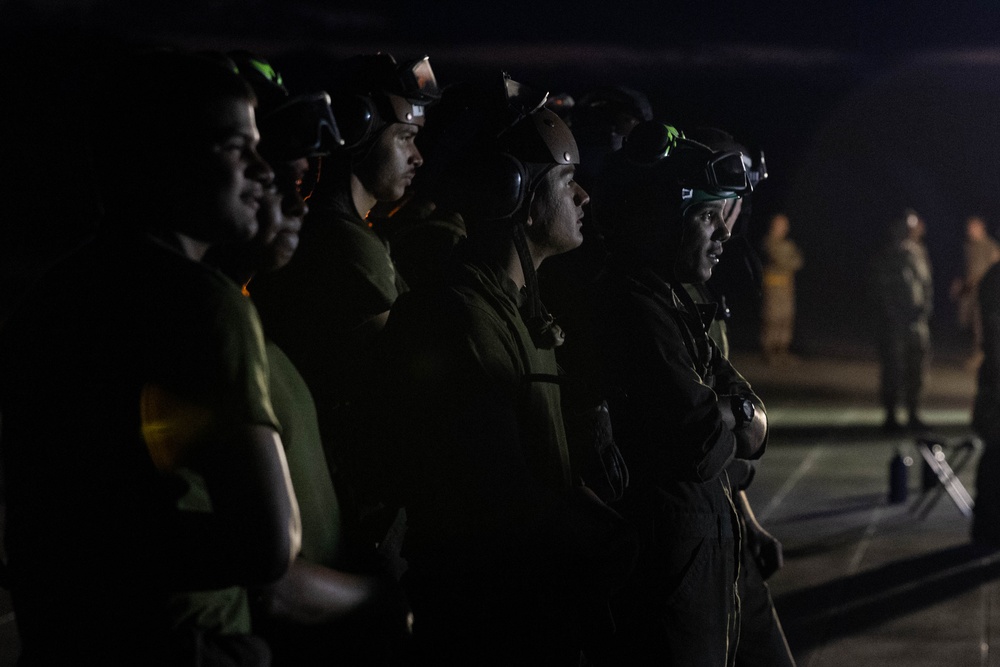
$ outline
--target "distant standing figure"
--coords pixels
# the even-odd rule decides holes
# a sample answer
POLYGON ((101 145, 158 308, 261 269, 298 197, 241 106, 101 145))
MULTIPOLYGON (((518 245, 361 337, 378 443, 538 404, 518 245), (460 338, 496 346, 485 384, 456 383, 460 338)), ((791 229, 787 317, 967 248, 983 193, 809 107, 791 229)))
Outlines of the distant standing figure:
POLYGON ((763 275, 763 299, 761 319, 761 343, 764 354, 769 363, 778 363, 789 359, 789 349, 793 335, 795 312, 795 273, 802 268, 803 258, 798 246, 787 237, 789 230, 789 219, 783 213, 772 217, 769 230, 764 242, 766 264, 763 275))
POLYGON ((996 521, 1000 513, 1000 437, 1000 360, 1000 264, 996 264, 986 272, 979 284, 979 303, 983 334, 982 341, 983 358, 978 370, 977 392, 973 410, 972 426, 984 442, 983 452, 979 460, 976 478, 976 494, 971 532, 972 541, 979 546, 994 548, 1000 546, 1000 524, 996 521))
POLYGON ((969 369, 976 369, 983 360, 983 327, 979 302, 979 283, 993 264, 1000 260, 1000 244, 988 232, 985 221, 980 216, 970 216, 966 222, 966 240, 964 246, 964 275, 955 279, 951 286, 951 298, 958 303, 958 317, 961 328, 970 331, 972 336, 972 352, 966 364, 969 369))
POLYGON ((881 395, 885 412, 884 428, 888 431, 901 431, 902 427, 897 420, 896 409, 902 394, 908 413, 908 425, 911 430, 922 431, 928 428, 918 417, 918 409, 930 347, 929 321, 932 311, 933 294, 931 265, 923 239, 925 232, 925 223, 915 211, 907 210, 906 215, 892 223, 889 241, 875 260, 875 293, 880 321, 878 329, 881 370, 881 395))

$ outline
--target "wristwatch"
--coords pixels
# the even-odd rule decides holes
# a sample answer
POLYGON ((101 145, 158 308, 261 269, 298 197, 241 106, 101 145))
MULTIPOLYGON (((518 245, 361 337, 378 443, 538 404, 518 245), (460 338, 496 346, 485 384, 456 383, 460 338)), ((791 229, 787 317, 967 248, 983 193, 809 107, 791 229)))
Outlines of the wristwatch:
POLYGON ((752 421, 755 415, 755 406, 751 399, 745 395, 735 394, 731 396, 731 408, 735 418, 736 428, 741 428, 752 421))

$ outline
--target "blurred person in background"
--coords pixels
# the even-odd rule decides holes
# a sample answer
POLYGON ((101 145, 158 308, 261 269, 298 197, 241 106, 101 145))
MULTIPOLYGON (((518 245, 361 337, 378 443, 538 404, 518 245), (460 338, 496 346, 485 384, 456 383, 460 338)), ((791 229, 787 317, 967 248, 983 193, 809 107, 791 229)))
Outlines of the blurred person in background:
POLYGON ((763 242, 764 258, 760 338, 762 351, 768 363, 781 364, 793 360, 790 350, 794 332, 796 302, 795 275, 803 266, 802 254, 795 242, 788 238, 790 223, 788 217, 779 213, 772 218, 763 242))
POLYGON ((978 369, 977 390, 973 408, 972 427, 984 441, 984 448, 979 460, 975 481, 976 493, 971 531, 971 538, 974 545, 989 550, 1000 548, 1000 263, 995 263, 984 275, 978 285, 978 293, 983 335, 982 340, 984 357, 978 369))
POLYGON ((950 291, 951 300, 958 304, 958 320, 961 328, 970 332, 972 340, 972 352, 966 362, 966 367, 971 370, 977 369, 983 358, 981 313, 979 305, 979 283, 990 267, 1000 259, 1000 245, 989 233, 985 222, 980 216, 970 216, 965 223, 966 237, 964 244, 964 276, 954 279, 950 291))
POLYGON ((927 431, 928 427, 920 418, 919 409, 931 347, 929 322, 933 309, 933 288, 932 269, 923 239, 926 232, 925 221, 914 211, 908 208, 902 216, 891 221, 887 230, 888 239, 874 259, 873 268, 880 366, 880 393, 885 415, 883 430, 897 434, 907 428, 917 432, 927 431), (897 409, 902 401, 907 414, 906 427, 898 421, 897 409))

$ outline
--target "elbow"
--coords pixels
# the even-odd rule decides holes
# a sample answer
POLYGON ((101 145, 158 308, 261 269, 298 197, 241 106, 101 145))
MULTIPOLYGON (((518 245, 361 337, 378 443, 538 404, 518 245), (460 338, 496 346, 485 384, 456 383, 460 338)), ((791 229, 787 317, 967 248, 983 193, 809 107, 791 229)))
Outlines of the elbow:
POLYGON ((286 574, 298 556, 301 549, 301 524, 297 504, 293 502, 291 507, 283 515, 280 522, 264 522, 258 526, 268 525, 270 528, 257 530, 255 535, 250 536, 250 541, 245 550, 250 556, 248 578, 250 585, 261 586, 274 583, 286 574))
POLYGON ((253 613, 258 616, 264 618, 273 619, 282 618, 285 612, 280 595, 277 590, 283 580, 287 575, 287 573, 274 582, 263 584, 254 585, 251 587, 253 604, 253 613))
POLYGON ((287 522, 283 525, 283 529, 276 531, 277 539, 272 547, 268 565, 268 574, 270 583, 276 581, 287 573, 300 554, 302 543, 302 532, 301 521, 297 504, 293 495, 292 502, 287 522))
POLYGON ((262 586, 275 583, 287 573, 293 562, 298 551, 298 541, 291 531, 283 531, 284 534, 277 535, 268 540, 261 540, 253 551, 253 559, 248 565, 250 570, 247 577, 249 585, 262 586))

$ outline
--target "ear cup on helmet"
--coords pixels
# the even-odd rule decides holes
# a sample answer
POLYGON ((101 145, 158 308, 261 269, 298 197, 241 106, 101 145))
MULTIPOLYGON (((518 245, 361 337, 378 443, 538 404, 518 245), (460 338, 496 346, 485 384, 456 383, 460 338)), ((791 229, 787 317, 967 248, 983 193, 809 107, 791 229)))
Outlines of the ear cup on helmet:
POLYGON ((381 124, 381 119, 374 102, 370 97, 362 95, 352 95, 331 99, 331 107, 339 129, 344 142, 343 149, 351 150, 363 144, 370 139, 381 124))
POLYGON ((527 195, 529 180, 527 170, 521 161, 508 154, 501 154, 486 162, 484 177, 491 186, 489 193, 484 199, 485 209, 483 217, 489 219, 497 219, 508 218, 518 211, 524 203, 527 195))
POLYGON ((459 212, 473 221, 508 218, 518 211, 525 202, 529 183, 527 170, 522 162, 507 153, 494 155, 467 161, 458 161, 442 178, 443 188, 437 199, 440 206, 459 212))

